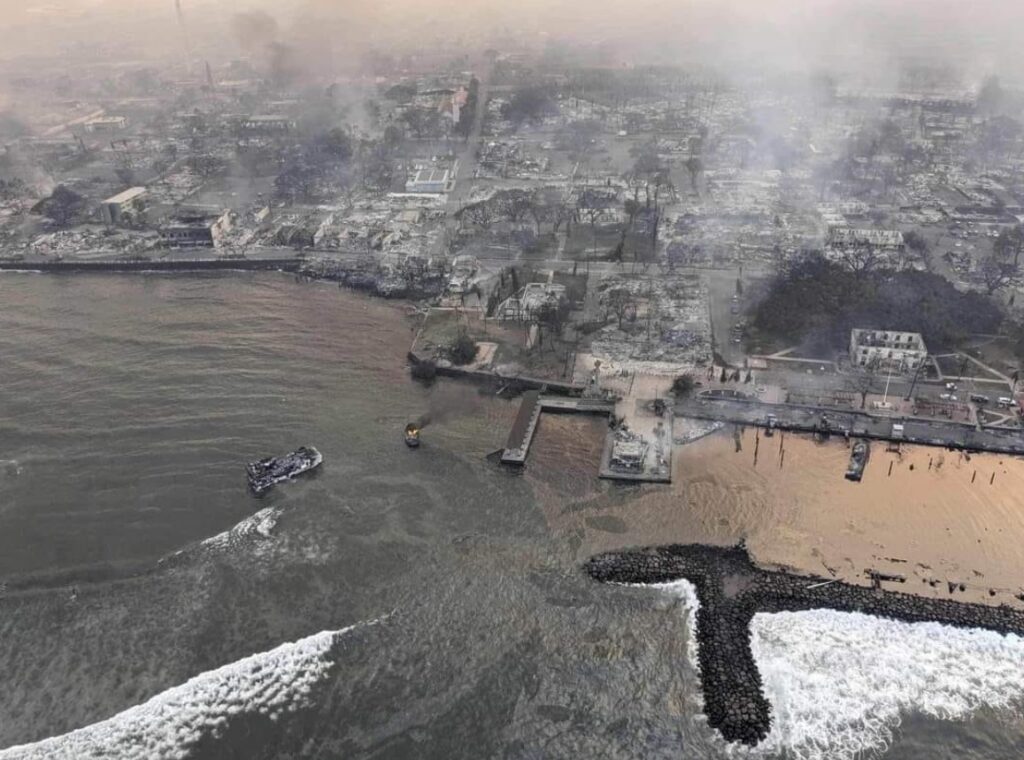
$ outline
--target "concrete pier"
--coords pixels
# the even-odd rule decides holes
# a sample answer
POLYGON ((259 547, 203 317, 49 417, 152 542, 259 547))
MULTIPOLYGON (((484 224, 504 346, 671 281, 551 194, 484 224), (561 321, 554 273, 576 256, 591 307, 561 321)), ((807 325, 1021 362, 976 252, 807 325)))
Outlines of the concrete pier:
POLYGON ((539 420, 542 409, 539 391, 528 391, 523 394, 520 408, 501 457, 502 464, 524 466, 539 420))
MULTIPOLYGON (((539 391, 528 391, 523 395, 521 404, 511 431, 500 458, 503 464, 524 467, 542 413, 579 414, 592 414, 610 417, 616 413, 616 402, 605 400, 541 395, 539 391)), ((658 426, 662 434, 661 439, 648 443, 660 454, 658 458, 664 463, 658 467, 644 466, 642 470, 634 471, 610 466, 618 432, 610 428, 606 437, 599 469, 600 479, 637 483, 653 483, 666 484, 672 482, 671 454, 672 450, 672 421, 670 415, 667 427, 658 426)))
POLYGON ((542 413, 594 414, 608 416, 614 413, 615 407, 613 402, 597 399, 589 399, 541 395, 539 391, 533 390, 523 394, 521 405, 501 457, 501 463, 511 465, 524 466, 542 413))

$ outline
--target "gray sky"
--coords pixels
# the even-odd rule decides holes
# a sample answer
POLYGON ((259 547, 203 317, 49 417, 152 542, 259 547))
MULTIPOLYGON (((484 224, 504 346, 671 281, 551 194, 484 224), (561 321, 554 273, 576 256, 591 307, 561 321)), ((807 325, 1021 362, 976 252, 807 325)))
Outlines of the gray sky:
MULTIPOLYGON (((567 39, 585 43, 604 42, 614 47, 624 62, 700 61, 723 67, 810 69, 823 66, 854 68, 868 73, 883 72, 906 57, 954 60, 979 76, 996 70, 1012 81, 1024 74, 1024 0, 731 0, 415 0, 182 0, 192 36, 201 43, 205 39, 214 41, 221 52, 239 54, 230 32, 232 14, 255 8, 272 12, 284 39, 299 37, 311 29, 330 39, 335 51, 351 53, 368 44, 393 48, 427 40, 487 40, 504 29, 541 43, 548 39, 567 39)), ((95 41, 164 55, 175 45, 174 0, 0 0, 0 28, 17 31, 4 47, 17 52, 31 52, 95 41)))

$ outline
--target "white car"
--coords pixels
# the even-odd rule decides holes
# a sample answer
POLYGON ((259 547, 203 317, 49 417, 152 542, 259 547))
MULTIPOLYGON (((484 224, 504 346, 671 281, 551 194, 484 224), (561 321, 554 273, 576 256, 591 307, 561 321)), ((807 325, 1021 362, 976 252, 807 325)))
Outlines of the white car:
POLYGON ((954 401, 954 402, 958 400, 956 395, 948 393, 940 394, 940 399, 948 401, 954 401))

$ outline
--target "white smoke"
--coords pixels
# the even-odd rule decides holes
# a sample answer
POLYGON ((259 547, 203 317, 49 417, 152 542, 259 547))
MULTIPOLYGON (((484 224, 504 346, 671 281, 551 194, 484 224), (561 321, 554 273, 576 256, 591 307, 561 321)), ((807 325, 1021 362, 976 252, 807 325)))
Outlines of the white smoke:
MULTIPOLYGON (((846 613, 823 609, 796 613, 757 613, 751 623, 752 649, 772 711, 772 726, 769 736, 757 748, 730 747, 730 756, 754 758, 784 756, 802 760, 849 760, 887 748, 904 714, 913 712, 944 719, 965 719, 980 708, 1013 709, 1024 703, 1024 638, 975 629, 958 629, 936 623, 904 623, 857 613, 846 613)), ((684 613, 691 632, 688 657, 696 670, 697 652, 694 624, 698 602, 694 586, 687 580, 653 586, 683 599, 684 613)))
POLYGON ((332 664, 330 653, 338 638, 360 626, 353 626, 337 631, 327 631, 246 658, 202 674, 145 702, 103 721, 61 736, 0 751, 0 760, 82 760, 86 758, 115 758, 122 760, 184 759, 200 739, 222 735, 233 716, 261 714, 274 721, 309 705, 313 688, 327 678, 332 664))

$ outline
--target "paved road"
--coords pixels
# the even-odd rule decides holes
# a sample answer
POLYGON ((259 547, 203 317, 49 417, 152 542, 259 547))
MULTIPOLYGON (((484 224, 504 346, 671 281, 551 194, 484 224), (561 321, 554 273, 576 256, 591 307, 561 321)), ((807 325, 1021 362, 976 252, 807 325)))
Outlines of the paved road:
POLYGON ((893 422, 905 425, 902 441, 919 444, 1024 455, 1024 435, 1018 432, 989 430, 979 431, 970 426, 948 422, 890 418, 871 416, 861 412, 845 412, 777 404, 766 404, 755 401, 739 401, 694 398, 677 402, 674 413, 678 416, 745 425, 766 426, 769 413, 776 416, 778 428, 806 432, 812 432, 822 427, 822 413, 827 415, 827 426, 834 434, 847 434, 882 440, 893 440, 893 422))
POLYGON ((445 234, 439 235, 433 252, 434 256, 444 256, 448 251, 449 241, 454 234, 456 225, 453 216, 461 207, 471 188, 477 162, 477 153, 480 143, 490 89, 490 83, 493 67, 488 63, 478 78, 479 83, 475 115, 472 129, 457 157, 459 166, 455 189, 448 195, 446 203, 445 234))

